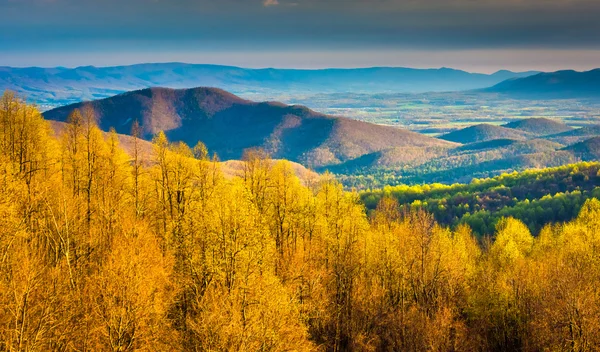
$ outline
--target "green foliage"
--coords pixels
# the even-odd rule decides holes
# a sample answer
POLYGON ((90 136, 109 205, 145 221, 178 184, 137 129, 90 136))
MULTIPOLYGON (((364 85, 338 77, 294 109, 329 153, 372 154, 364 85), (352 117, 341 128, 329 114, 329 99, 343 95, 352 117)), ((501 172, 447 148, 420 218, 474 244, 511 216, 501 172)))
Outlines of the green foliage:
POLYGON ((571 220, 576 216, 586 199, 600 196, 600 179, 598 175, 600 163, 580 163, 541 170, 531 170, 519 173, 515 172, 488 179, 475 179, 469 184, 455 184, 451 185, 435 184, 389 186, 379 190, 361 192, 361 198, 368 209, 374 209, 379 200, 386 196, 395 197, 403 207, 420 207, 433 214, 438 222, 455 227, 460 224, 467 224, 479 235, 492 234, 499 220, 504 217, 514 217, 524 222, 533 233, 538 233, 544 224, 571 220))

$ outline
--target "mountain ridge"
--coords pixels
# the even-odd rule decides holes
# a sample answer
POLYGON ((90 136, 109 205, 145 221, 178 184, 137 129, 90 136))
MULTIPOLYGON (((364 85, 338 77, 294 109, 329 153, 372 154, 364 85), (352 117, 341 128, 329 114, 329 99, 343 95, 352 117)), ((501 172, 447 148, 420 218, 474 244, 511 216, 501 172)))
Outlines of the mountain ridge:
POLYGON ((287 105, 275 102, 255 102, 244 99, 218 88, 199 87, 190 89, 149 88, 125 93, 99 100, 73 104, 45 112, 44 117, 51 120, 66 121, 70 112, 88 106, 98 115, 100 127, 104 130, 114 127, 118 133, 128 134, 135 119, 141 124, 144 139, 149 139, 159 131, 165 131, 168 138, 174 141, 183 141, 192 146, 201 141, 206 144, 211 152, 215 152, 224 160, 240 159, 245 149, 256 147, 264 148, 275 158, 282 158, 298 162, 310 167, 321 167, 343 163, 370 153, 394 147, 401 148, 427 148, 434 147, 451 148, 455 144, 398 128, 378 125, 320 113, 300 105, 287 105))
POLYGON ((239 94, 250 92, 271 95, 283 92, 288 94, 354 92, 382 93, 387 92, 400 93, 438 91, 459 91, 472 89, 485 88, 513 77, 523 77, 536 73, 535 71, 521 72, 501 71, 491 74, 474 73, 448 68, 418 69, 402 67, 335 68, 317 69, 288 69, 266 68, 253 69, 231 66, 178 63, 154 63, 107 67, 81 66, 73 68, 59 67, 48 68, 38 67, 15 68, 6 66, 0 67, 0 90, 10 89, 28 97, 39 105, 50 107, 83 101, 108 97, 124 92, 158 86, 173 88, 191 88, 199 86, 207 86, 216 87, 239 94))
POLYGON ((596 97, 600 96, 600 68, 587 71, 564 70, 547 73, 540 73, 526 77, 508 79, 493 86, 478 91, 484 92, 497 93, 520 97, 555 99, 585 97, 596 97))

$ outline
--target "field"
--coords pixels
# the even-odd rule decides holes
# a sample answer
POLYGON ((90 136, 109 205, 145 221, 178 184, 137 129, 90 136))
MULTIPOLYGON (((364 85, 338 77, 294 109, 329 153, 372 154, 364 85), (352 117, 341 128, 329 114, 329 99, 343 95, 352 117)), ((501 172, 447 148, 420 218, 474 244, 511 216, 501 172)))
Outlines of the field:
POLYGON ((514 99, 498 94, 469 92, 465 93, 445 93, 401 94, 321 94, 289 97, 285 95, 242 94, 244 97, 257 100, 275 100, 287 103, 305 105, 320 112, 348 117, 373 123, 396 126, 435 136, 447 132, 479 123, 502 124, 526 118, 541 117, 558 119, 574 127, 600 123, 600 101, 589 99, 540 100, 514 99))

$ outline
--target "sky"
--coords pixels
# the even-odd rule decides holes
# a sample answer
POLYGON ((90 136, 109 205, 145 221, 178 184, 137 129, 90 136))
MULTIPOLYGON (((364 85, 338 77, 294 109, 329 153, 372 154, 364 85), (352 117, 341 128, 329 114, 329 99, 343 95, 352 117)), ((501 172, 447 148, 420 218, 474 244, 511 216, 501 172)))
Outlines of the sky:
POLYGON ((74 66, 89 65, 104 66, 151 62, 175 62, 205 63, 255 67, 317 68, 330 67, 402 66, 413 67, 451 67, 477 72, 491 72, 501 69, 551 71, 561 69, 586 70, 600 66, 600 0, 102 0, 0 0, 0 66, 74 66))

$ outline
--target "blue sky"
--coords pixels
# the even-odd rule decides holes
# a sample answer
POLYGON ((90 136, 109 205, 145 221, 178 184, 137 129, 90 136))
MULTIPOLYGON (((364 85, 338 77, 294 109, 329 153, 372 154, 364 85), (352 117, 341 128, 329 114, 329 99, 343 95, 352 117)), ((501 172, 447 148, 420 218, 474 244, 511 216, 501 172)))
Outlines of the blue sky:
POLYGON ((342 67, 373 66, 454 67, 475 71, 492 71, 503 68, 519 70, 532 69, 550 70, 564 68, 585 69, 600 66, 600 1, 590 0, 265 0, 0 0, 0 65, 25 66, 49 66, 106 65, 174 61, 225 64, 253 67, 342 67))

